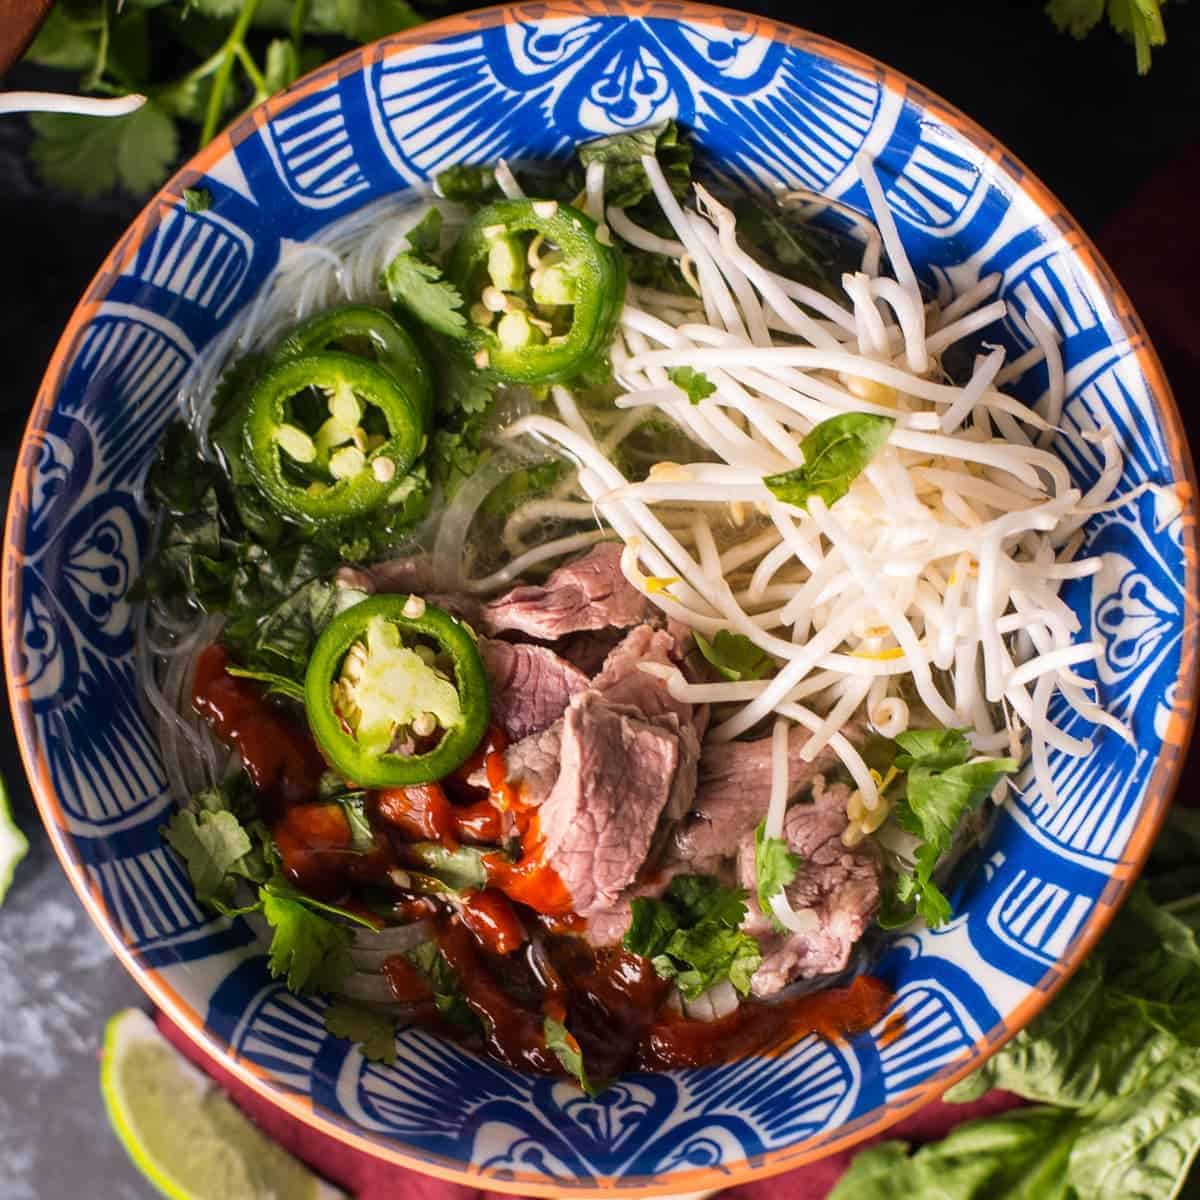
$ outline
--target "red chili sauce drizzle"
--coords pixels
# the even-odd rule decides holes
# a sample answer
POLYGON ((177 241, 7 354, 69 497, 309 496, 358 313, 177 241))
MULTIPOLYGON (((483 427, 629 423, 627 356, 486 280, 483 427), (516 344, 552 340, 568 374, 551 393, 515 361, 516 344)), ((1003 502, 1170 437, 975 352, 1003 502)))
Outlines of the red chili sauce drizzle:
POLYGON ((261 801, 265 801, 271 815, 316 799, 325 764, 308 731, 265 699, 262 686, 251 680, 232 676, 226 672, 231 658, 223 646, 214 643, 199 655, 193 689, 194 711, 206 719, 219 739, 239 752, 250 780, 261 801))
POLYGON ((596 950, 576 935, 586 928, 558 874, 545 862, 537 812, 505 778, 503 733, 493 728, 473 758, 442 782, 370 792, 364 809, 376 838, 370 851, 355 850, 352 829, 341 804, 317 800, 325 764, 308 731, 265 697, 259 684, 227 674, 228 651, 216 644, 201 653, 194 688, 194 707, 242 758, 280 853, 285 877, 312 896, 369 914, 356 898, 363 886, 386 890, 391 911, 407 920, 434 917, 438 946, 457 979, 467 1006, 480 1020, 480 1034, 441 1021, 428 979, 403 954, 387 959, 382 970, 397 1001, 410 1006, 417 1020, 478 1048, 512 1068, 558 1076, 565 1071, 545 1042, 544 1019, 562 1020, 579 1043, 591 1078, 609 1080, 628 1070, 706 1066, 751 1055, 778 1053, 810 1034, 830 1039, 849 1037, 879 1022, 893 997, 881 981, 862 976, 843 987, 770 1002, 744 1001, 731 1015, 712 1022, 692 1021, 664 1007, 672 989, 647 960, 617 948, 596 950), (515 840, 521 849, 516 856, 497 851, 483 855, 489 886, 441 905, 400 885, 411 842, 435 840, 451 852, 463 844, 486 846, 515 840), (468 782, 482 771, 487 790, 468 782))

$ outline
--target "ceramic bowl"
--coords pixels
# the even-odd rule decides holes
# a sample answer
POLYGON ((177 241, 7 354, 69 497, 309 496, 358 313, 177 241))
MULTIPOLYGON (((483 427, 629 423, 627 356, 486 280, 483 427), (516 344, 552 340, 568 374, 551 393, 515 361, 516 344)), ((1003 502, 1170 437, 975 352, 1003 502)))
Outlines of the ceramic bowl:
MULTIPOLYGON (((593 1100, 566 1083, 517 1075, 421 1031, 402 1034, 395 1067, 376 1066, 322 1029, 322 1000, 290 996, 272 977, 248 927, 202 911, 159 831, 171 808, 154 734, 134 685, 132 613, 126 598, 151 536, 142 483, 188 364, 247 305, 289 241, 302 241, 371 200, 418 185, 456 161, 565 155, 576 141, 673 117, 691 130, 706 159, 730 175, 766 188, 809 187, 865 210, 851 161, 863 148, 873 153, 905 246, 931 286, 961 286, 994 271, 1015 311, 1039 313, 1057 329, 1066 366, 1066 427, 1114 426, 1127 454, 1122 488, 1192 478, 1180 420, 1159 365, 1129 302, 1079 228, 1023 165, 962 114, 876 61, 793 27, 686 3, 550 0, 456 16, 352 52, 252 111, 194 158, 149 204, 102 265, 59 342, 26 433, 10 505, 4 562, 3 625, 10 694, 28 772, 48 829, 81 900, 150 997, 243 1079, 310 1124, 393 1162, 526 1195, 619 1185, 623 1193, 716 1187, 783 1170, 880 1131, 960 1078, 1029 1020, 1086 954, 1136 874, 1167 805, 1189 729, 1195 690, 1196 623, 1184 617, 1197 590, 1195 529, 1190 508, 1163 528, 1149 493, 1088 523, 1088 553, 1105 555, 1103 571, 1066 591, 1085 633, 1104 647, 1092 671, 1107 707, 1134 727, 1136 746, 1102 735, 1090 758, 1052 761, 1060 802, 1050 810, 1027 775, 1000 814, 986 846, 955 877, 955 919, 941 930, 895 936, 874 969, 896 991, 893 1010, 877 1029, 840 1044, 805 1039, 788 1052, 714 1068, 630 1077, 593 1100), (209 189, 212 208, 189 214, 180 196, 185 186, 209 189)), ((1080 486, 1093 483, 1101 462, 1072 444, 1059 448, 1080 486)), ((1021 379, 1021 395, 1033 401, 1048 384, 1042 367, 1021 379)), ((1017 352, 1026 344, 1018 325, 989 332, 1017 352)))

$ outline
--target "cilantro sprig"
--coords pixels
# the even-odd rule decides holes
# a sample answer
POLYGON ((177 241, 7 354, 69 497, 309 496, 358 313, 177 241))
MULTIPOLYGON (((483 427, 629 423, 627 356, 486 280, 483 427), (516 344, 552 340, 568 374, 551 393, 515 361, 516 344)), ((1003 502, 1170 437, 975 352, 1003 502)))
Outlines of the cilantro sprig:
MULTIPOLYGON (((71 73, 70 89, 107 96, 144 93, 149 103, 126 117, 112 118, 40 113, 30 119, 35 133, 32 156, 43 180, 86 196, 121 188, 141 194, 163 183, 177 159, 208 143, 237 112, 272 95, 352 43, 369 41, 419 24, 423 19, 406 0, 131 0, 74 0, 55 5, 25 57, 38 65, 71 73)), ((189 211, 198 211, 199 191, 186 200, 189 211)))
POLYGON ((950 849, 960 822, 988 796, 1002 775, 1016 771, 1019 764, 1012 758, 971 758, 971 747, 962 729, 909 730, 894 739, 899 750, 893 764, 895 772, 904 774, 905 792, 893 801, 895 817, 902 828, 920 840, 912 861, 899 865, 892 894, 886 897, 878 919, 884 927, 897 927, 919 915, 931 929, 947 923, 953 913, 948 900, 932 878, 940 857, 950 849))
POLYGON ((661 900, 637 898, 632 901, 632 921, 622 943, 627 951, 650 958, 658 976, 674 981, 686 999, 694 999, 714 985, 728 979, 743 996, 749 993, 751 978, 761 963, 761 950, 756 940, 739 929, 747 913, 745 891, 720 884, 714 877, 701 875, 684 875, 674 878, 661 900))

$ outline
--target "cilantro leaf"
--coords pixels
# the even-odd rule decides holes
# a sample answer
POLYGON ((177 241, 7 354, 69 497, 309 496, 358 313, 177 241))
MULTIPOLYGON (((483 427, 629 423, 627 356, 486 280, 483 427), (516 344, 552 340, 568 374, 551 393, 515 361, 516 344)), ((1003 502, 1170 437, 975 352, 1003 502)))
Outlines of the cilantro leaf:
POLYGON ((387 1016, 348 1001, 339 999, 331 1003, 325 1010, 323 1017, 326 1030, 334 1036, 348 1039, 357 1044, 366 1060, 392 1065, 396 1060, 395 1046, 396 1022, 387 1016))
POLYGON ((325 914, 362 927, 376 933, 379 927, 377 921, 357 910, 346 908, 319 900, 295 888, 277 874, 262 887, 259 892, 266 891, 275 897, 301 905, 324 919, 325 914))
POLYGON ((1077 40, 1085 37, 1095 29, 1106 11, 1112 29, 1134 44, 1138 73, 1145 75, 1150 69, 1153 48, 1164 45, 1166 41, 1165 23, 1162 10, 1165 0, 1049 0, 1044 11, 1060 32, 1068 33, 1077 40))
POLYGON ((707 919, 736 929, 747 916, 746 893, 743 889, 722 884, 710 875, 680 875, 673 879, 665 894, 667 900, 674 906, 680 917, 680 925, 697 924, 707 919))
POLYGON ((87 196, 99 195, 120 186, 134 192, 147 192, 163 180, 180 149, 174 121, 152 100, 133 113, 118 118, 55 113, 34 113, 30 118, 35 134, 31 155, 44 182, 87 196))
POLYGON ((761 948, 754 938, 738 930, 724 927, 712 921, 704 921, 692 928, 677 930, 668 943, 664 953, 651 959, 656 971, 662 978, 673 980, 686 999, 694 999, 719 982, 728 979, 742 996, 749 993, 751 980, 762 961, 761 948))
POLYGON ((208 210, 212 204, 212 196, 210 191, 205 188, 195 189, 185 188, 182 193, 186 211, 190 213, 196 213, 208 210))
POLYGON ((450 851, 437 842, 418 842, 410 845, 408 849, 427 871, 455 891, 479 890, 487 886, 487 873, 483 858, 483 852, 474 847, 460 845, 455 851, 450 851))
POLYGON ((259 889, 264 915, 273 930, 269 954, 269 970, 274 977, 285 979, 288 989, 297 993, 310 990, 330 991, 339 986, 352 969, 348 950, 351 936, 348 930, 313 911, 291 890, 268 884, 259 889))
POLYGON ((722 629, 718 630, 711 642, 697 631, 692 634, 704 658, 726 679, 733 682, 761 679, 775 667, 774 660, 764 651, 753 643, 745 635, 722 629))
POLYGON ((305 694, 303 685, 290 678, 272 672, 245 668, 231 664, 226 666, 226 673, 232 676, 254 680, 266 684, 268 694, 275 693, 304 704, 305 694))
POLYGON ((183 810, 176 812, 163 831, 164 838, 184 860, 197 900, 206 904, 232 905, 236 877, 253 878, 247 861, 253 850, 253 843, 237 817, 231 811, 202 811, 198 813, 183 810))
POLYGON ((830 506, 846 494, 851 484, 886 443, 894 425, 892 419, 869 414, 852 412, 838 415, 817 424, 800 443, 805 465, 786 472, 765 477, 763 482, 778 499, 798 507, 805 507, 812 496, 817 495, 830 506))
POLYGON ((576 1038, 571 1034, 563 1023, 548 1015, 544 1019, 543 1030, 547 1048, 552 1051, 568 1074, 575 1078, 585 1093, 591 1096, 598 1095, 602 1089, 593 1085, 589 1078, 585 1069, 582 1051, 576 1038))
POLYGON ((605 195, 607 203, 620 208, 629 208, 646 198, 652 190, 640 160, 647 155, 656 155, 673 192, 681 196, 686 193, 691 181, 692 146, 681 138, 674 120, 669 120, 661 125, 609 136, 581 145, 578 149, 578 157, 584 168, 594 162, 603 162, 605 166, 605 195))
POLYGON ((906 771, 916 766, 937 769, 956 766, 966 762, 971 757, 971 748, 964 729, 928 729, 908 730, 896 736, 895 743, 900 752, 892 760, 897 770, 906 771))
POLYGON ((756 940, 739 929, 746 915, 746 894, 742 889, 727 887, 711 876, 685 875, 674 878, 661 900, 637 898, 631 902, 632 920, 623 940, 625 950, 650 958, 660 977, 673 980, 689 1000, 728 978, 742 995, 748 993, 753 975, 761 963, 761 950, 756 940))
POLYGON ((334 19, 327 22, 322 31, 335 34, 360 42, 370 42, 397 32, 412 28, 422 23, 423 19, 406 0, 337 0, 334 19))
POLYGON ((441 268, 408 252, 399 252, 383 271, 383 283, 394 304, 428 327, 451 338, 460 338, 466 328, 466 320, 461 311, 463 298, 456 288, 444 278, 441 268))
POLYGON ((781 927, 770 905, 770 900, 794 880, 803 862, 802 858, 791 850, 785 839, 766 836, 766 822, 765 817, 757 827, 755 833, 755 865, 757 896, 760 911, 771 919, 773 926, 781 927))
POLYGON ((375 833, 366 814, 365 807, 366 791, 357 790, 342 793, 333 797, 342 808, 351 831, 351 849, 358 853, 366 853, 372 851, 377 845, 375 833))
POLYGON ((717 388, 703 372, 685 366, 676 368, 669 368, 667 372, 669 378, 674 384, 686 393, 690 402, 694 405, 716 392, 717 388))
POLYGON ((435 207, 430 207, 418 223, 407 233, 406 238, 411 253, 423 258, 427 258, 439 249, 443 221, 441 211, 435 207))
POLYGON ((490 202, 500 194, 496 184, 493 168, 485 166, 459 164, 438 173, 435 180, 437 192, 447 199, 471 207, 482 206, 490 202))
POLYGON ((653 959, 663 953, 672 936, 678 928, 678 920, 672 907, 657 900, 637 896, 631 902, 631 923, 623 939, 624 948, 631 952, 653 959))
POLYGON ((423 976, 429 984, 437 1010, 442 1019, 460 1028, 475 1031, 481 1028, 480 1020, 464 999, 457 977, 435 941, 427 941, 404 954, 406 958, 423 976))
POLYGON ((879 923, 892 928, 919 914, 932 929, 944 924, 953 915, 949 902, 931 878, 941 857, 951 846, 962 819, 989 795, 1001 775, 1018 770, 1018 762, 1010 758, 988 758, 969 761, 970 746, 962 730, 911 730, 897 736, 898 752, 893 762, 896 769, 905 772, 905 794, 894 803, 895 818, 904 830, 921 840, 910 869, 898 870, 892 894, 884 900, 879 923))

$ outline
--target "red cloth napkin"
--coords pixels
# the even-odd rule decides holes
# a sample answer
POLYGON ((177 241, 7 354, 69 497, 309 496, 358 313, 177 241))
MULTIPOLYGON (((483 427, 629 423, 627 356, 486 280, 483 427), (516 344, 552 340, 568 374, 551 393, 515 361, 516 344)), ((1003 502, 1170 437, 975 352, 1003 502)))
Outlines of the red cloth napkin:
MULTIPOLYGON (((1191 229, 1191 199, 1200 194, 1200 147, 1199 143, 1147 182, 1130 205, 1111 222, 1099 240, 1102 252, 1131 296, 1163 360, 1195 445, 1200 430, 1191 398, 1200 379, 1200 326, 1191 294, 1200 272, 1200 238, 1176 235, 1191 229)), ((498 1200, 501 1194, 447 1182, 382 1163, 304 1125, 239 1082, 160 1014, 158 1020, 162 1032, 190 1059, 210 1074, 263 1130, 301 1160, 360 1200, 498 1200)), ((938 1140, 961 1121, 1006 1111, 1024 1102, 1009 1093, 994 1091, 972 1105, 953 1105, 935 1101, 881 1135, 848 1150, 773 1178, 739 1186, 721 1193, 721 1200, 823 1200, 859 1149, 890 1137, 918 1143, 938 1140)), ((1195 743, 1178 799, 1189 805, 1200 764, 1200 752, 1195 743)))

